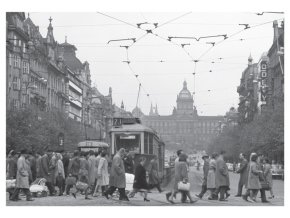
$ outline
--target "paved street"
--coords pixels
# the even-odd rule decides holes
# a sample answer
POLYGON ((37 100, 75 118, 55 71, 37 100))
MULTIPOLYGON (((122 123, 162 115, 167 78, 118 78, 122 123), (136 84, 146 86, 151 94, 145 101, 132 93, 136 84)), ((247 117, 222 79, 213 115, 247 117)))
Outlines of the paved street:
MULTIPOLYGON (((130 202, 119 201, 115 196, 112 200, 108 200, 103 197, 95 197, 90 200, 85 200, 83 196, 79 194, 75 200, 72 196, 53 197, 37 198, 36 197, 34 202, 28 202, 23 199, 22 201, 14 202, 7 200, 7 206, 26 206, 30 205, 37 206, 172 206, 172 204, 168 203, 165 198, 165 191, 161 194, 154 190, 150 194, 149 192, 148 198, 151 202, 144 202, 143 198, 140 194, 136 194, 134 198, 130 198, 130 202)), ((177 196, 176 204, 173 206, 284 206, 284 181, 278 180, 273 180, 274 186, 274 190, 275 198, 270 200, 270 203, 262 204, 264 203, 259 202, 260 199, 258 198, 258 203, 251 203, 243 201, 241 198, 234 197, 237 191, 237 186, 239 175, 230 173, 231 188, 230 193, 231 195, 228 202, 211 201, 207 200, 207 193, 204 199, 200 200, 194 204, 183 204, 179 203, 180 195, 177 196)), ((199 193, 202 179, 202 170, 198 171, 194 168, 191 168, 190 170, 191 192, 192 196, 199 193)), ((169 190, 171 184, 169 184, 166 190, 169 190)), ((269 192, 266 192, 267 196, 269 196, 269 192)))

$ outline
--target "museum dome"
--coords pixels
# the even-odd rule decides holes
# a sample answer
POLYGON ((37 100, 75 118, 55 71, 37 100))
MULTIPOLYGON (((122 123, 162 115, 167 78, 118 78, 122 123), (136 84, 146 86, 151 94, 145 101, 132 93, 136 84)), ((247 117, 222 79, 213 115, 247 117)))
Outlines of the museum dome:
POLYGON ((192 99, 192 96, 190 92, 187 88, 187 83, 185 80, 183 83, 183 88, 180 92, 178 96, 178 98, 185 99, 192 99))

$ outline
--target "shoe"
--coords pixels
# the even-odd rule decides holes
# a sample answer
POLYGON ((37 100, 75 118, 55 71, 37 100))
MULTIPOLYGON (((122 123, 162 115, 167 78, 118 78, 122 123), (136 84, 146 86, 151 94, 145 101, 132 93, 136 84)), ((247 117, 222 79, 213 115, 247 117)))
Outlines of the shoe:
POLYGON ((128 197, 123 197, 125 198, 119 198, 120 201, 129 201, 128 197))
POLYGON ((200 199, 202 199, 202 197, 198 194, 196 194, 194 195, 200 199))
POLYGON ((12 199, 11 197, 10 201, 18 201, 18 199, 12 199))
POLYGON ((76 194, 74 193, 72 193, 73 197, 76 198, 76 194))
POLYGON ((272 196, 270 196, 269 199, 274 199, 274 195, 272 196))
POLYGON ((150 202, 151 201, 146 198, 144 198, 145 203, 146 202, 150 202))
POLYGON ((271 202, 267 200, 263 200, 265 201, 262 201, 262 203, 269 203, 271 202))
POLYGON ((166 200, 169 201, 169 196, 170 198, 171 193, 166 193, 166 200))
POLYGON ((230 195, 231 194, 226 194, 226 195, 225 199, 229 199, 228 198, 230 195))
POLYGON ((208 200, 218 200, 218 198, 216 197, 208 197, 208 200))
POLYGON ((242 197, 242 195, 237 195, 239 194, 235 195, 235 197, 242 197))
POLYGON ((108 193, 104 193, 104 196, 107 198, 105 199, 109 199, 108 193))
POLYGON ((199 200, 191 200, 190 203, 195 203, 199 200))
POLYGON ((242 199, 246 201, 248 201, 247 197, 246 196, 242 196, 242 199))
POLYGON ((168 201, 172 204, 175 204, 174 201, 169 199, 168 201))
POLYGON ((250 197, 248 200, 248 202, 255 203, 255 201, 250 197))
POLYGON ((93 200, 91 198, 87 197, 85 197, 85 200, 93 200))
POLYGON ((29 199, 26 199, 26 201, 33 201, 35 200, 31 198, 27 198, 29 199))
POLYGON ((219 201, 229 201, 226 199, 219 199, 219 201))

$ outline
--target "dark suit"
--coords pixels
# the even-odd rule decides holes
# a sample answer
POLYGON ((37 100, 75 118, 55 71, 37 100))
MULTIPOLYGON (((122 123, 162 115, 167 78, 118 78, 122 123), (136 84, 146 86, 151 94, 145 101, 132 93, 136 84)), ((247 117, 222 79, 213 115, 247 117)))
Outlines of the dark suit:
POLYGON ((207 178, 209 170, 209 160, 205 160, 207 161, 204 161, 203 170, 204 175, 203 180, 201 193, 198 195, 200 199, 201 198, 202 198, 205 193, 206 193, 207 189, 207 178))

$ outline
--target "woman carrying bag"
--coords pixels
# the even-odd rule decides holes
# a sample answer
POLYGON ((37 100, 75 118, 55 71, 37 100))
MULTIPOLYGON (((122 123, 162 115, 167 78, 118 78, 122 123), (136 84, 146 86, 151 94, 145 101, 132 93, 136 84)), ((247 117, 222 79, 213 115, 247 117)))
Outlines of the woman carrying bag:
POLYGON ((171 203, 174 204, 173 198, 178 192, 182 192, 190 199, 190 203, 195 203, 196 201, 197 200, 193 200, 190 194, 190 183, 188 183, 188 169, 186 161, 187 157, 185 154, 180 154, 179 158, 179 162, 175 163, 176 164, 175 177, 175 181, 173 190, 171 194, 170 198, 166 199, 171 203))

